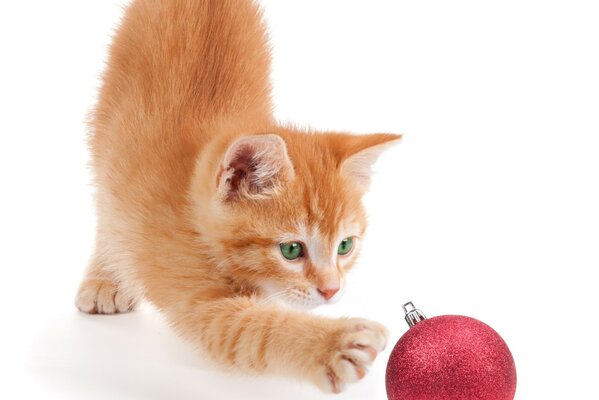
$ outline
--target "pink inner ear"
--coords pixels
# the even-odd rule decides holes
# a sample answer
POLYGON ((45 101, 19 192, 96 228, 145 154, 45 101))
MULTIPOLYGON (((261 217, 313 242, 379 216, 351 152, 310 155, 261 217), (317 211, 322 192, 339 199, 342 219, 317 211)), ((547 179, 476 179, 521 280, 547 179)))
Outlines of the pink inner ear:
POLYGON ((262 195, 274 188, 279 180, 290 177, 292 169, 291 163, 288 157, 285 144, 279 136, 273 135, 256 135, 242 138, 230 146, 224 161, 217 176, 217 181, 220 185, 219 190, 226 200, 231 200, 240 196, 253 196, 262 195), (223 175, 227 176, 223 183, 223 175))
MULTIPOLYGON (((373 138, 382 138, 381 141, 363 149, 344 160, 341 165, 341 170, 344 175, 351 177, 361 190, 366 191, 369 185, 372 172, 372 166, 383 152, 390 147, 395 144, 400 140, 401 136, 397 135, 372 135, 373 138)), ((367 136, 362 136, 367 139, 371 139, 367 136)))
POLYGON ((244 145, 239 148, 230 162, 228 169, 232 174, 227 179, 229 187, 228 199, 231 199, 235 194, 239 192, 240 185, 244 181, 246 182, 248 191, 251 193, 256 193, 260 191, 260 189, 267 189, 275 183, 271 181, 273 180, 261 182, 262 185, 258 186, 255 177, 259 164, 266 161, 258 158, 258 155, 254 149, 249 145, 244 145))

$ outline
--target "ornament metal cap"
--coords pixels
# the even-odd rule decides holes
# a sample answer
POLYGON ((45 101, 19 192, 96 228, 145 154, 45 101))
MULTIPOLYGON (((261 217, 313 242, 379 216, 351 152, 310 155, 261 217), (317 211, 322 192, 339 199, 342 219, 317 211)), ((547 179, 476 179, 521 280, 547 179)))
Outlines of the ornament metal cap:
POLYGON ((405 319, 410 328, 422 321, 426 319, 426 317, 421 310, 415 308, 414 304, 410 300, 410 302, 404 304, 403 307, 405 314, 405 319))

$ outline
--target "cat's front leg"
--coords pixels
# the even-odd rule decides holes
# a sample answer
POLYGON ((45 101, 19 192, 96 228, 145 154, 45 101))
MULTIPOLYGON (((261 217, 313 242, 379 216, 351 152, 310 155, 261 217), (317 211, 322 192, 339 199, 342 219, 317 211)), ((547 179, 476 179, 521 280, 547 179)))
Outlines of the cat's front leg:
POLYGON ((362 319, 330 319, 284 309, 247 298, 238 298, 197 304, 194 309, 177 316, 174 322, 186 335, 199 342, 212 357, 228 366, 252 373, 281 373, 311 381, 327 392, 339 393, 350 383, 362 379, 379 352, 384 349, 387 339, 387 331, 381 324, 362 319))
POLYGON ((384 350, 388 335, 387 330, 381 325, 375 322, 362 319, 353 318, 326 321, 326 325, 330 325, 327 334, 327 339, 315 349, 312 380, 322 389, 329 392, 339 393, 345 389, 348 384, 362 379, 366 374, 370 366, 380 351, 384 350))

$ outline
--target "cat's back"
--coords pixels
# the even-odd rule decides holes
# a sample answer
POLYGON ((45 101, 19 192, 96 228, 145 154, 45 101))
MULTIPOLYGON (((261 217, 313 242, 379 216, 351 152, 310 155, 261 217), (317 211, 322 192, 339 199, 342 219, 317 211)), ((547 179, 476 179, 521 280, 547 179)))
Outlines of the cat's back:
POLYGON ((160 112, 169 112, 169 107, 179 107, 177 111, 193 112, 198 118, 207 118, 220 113, 230 113, 248 107, 269 106, 269 77, 270 59, 265 28, 259 8, 252 0, 134 0, 127 10, 120 27, 115 35, 105 76, 101 100, 123 100, 122 96, 133 97, 142 102, 144 109, 160 112))
POLYGON ((130 175, 141 168, 145 175, 151 174, 154 167, 167 180, 187 178, 169 176, 173 174, 187 174, 199 148, 210 138, 211 131, 205 127, 224 121, 232 121, 240 125, 271 120, 271 110, 269 77, 270 59, 266 32, 258 6, 251 0, 134 0, 128 8, 114 37, 97 106, 92 117, 90 142, 96 173, 109 167, 111 176, 122 174, 130 175))

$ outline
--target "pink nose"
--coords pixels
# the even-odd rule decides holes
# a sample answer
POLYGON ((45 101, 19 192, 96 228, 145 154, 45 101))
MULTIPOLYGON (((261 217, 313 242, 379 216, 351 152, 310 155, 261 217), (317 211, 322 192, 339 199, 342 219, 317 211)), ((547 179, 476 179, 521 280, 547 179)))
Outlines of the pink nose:
POLYGON ((326 300, 330 300, 339 290, 339 288, 334 288, 332 289, 318 289, 318 291, 326 300))

